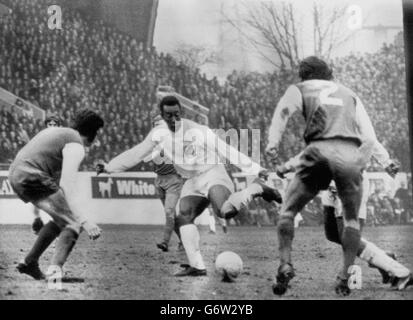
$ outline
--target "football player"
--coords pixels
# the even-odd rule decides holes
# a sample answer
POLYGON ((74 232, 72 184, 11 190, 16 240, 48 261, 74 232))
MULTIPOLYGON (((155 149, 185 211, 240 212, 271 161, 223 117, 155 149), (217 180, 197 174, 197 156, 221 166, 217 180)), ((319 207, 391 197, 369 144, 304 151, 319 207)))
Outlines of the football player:
POLYGON ((48 279, 61 279, 63 275, 62 268, 75 244, 80 232, 84 229, 91 239, 97 239, 101 233, 100 227, 87 219, 87 214, 79 198, 79 194, 76 189, 76 180, 78 169, 85 155, 85 146, 91 145, 96 136, 99 129, 103 127, 104 123, 103 119, 93 111, 86 109, 79 112, 75 117, 72 128, 47 128, 41 131, 19 151, 9 169, 9 180, 12 187, 21 200, 31 203, 51 216, 52 220, 42 228, 32 248, 21 263, 17 264, 17 271, 27 274, 37 280, 44 279, 47 275, 48 279), (48 247, 58 236, 54 255, 45 277, 38 265, 39 258, 48 247))
POLYGON ((360 247, 361 236, 358 216, 362 195, 362 172, 370 159, 375 143, 374 129, 362 103, 358 96, 348 88, 333 81, 333 74, 326 62, 313 55, 300 62, 298 75, 302 81, 288 88, 276 107, 270 128, 266 152, 275 160, 278 154, 278 148, 289 117, 298 110, 304 117, 306 123, 304 138, 307 146, 301 154, 295 175, 287 188, 277 227, 278 231, 280 255, 280 264, 273 288, 274 293, 280 295, 285 293, 291 280, 295 275, 291 258, 292 245, 294 234, 294 216, 312 199, 322 190, 327 189, 331 181, 335 181, 337 191, 343 206, 343 230, 340 236, 343 249, 343 267, 336 279, 335 292, 340 295, 348 295, 351 291, 348 284, 351 270, 360 247))
POLYGON ((249 202, 253 197, 261 196, 268 201, 276 200, 281 203, 281 197, 277 191, 267 186, 258 179, 241 192, 234 193, 234 185, 227 173, 223 163, 219 161, 219 157, 230 158, 232 162, 247 174, 256 175, 263 169, 246 156, 224 142, 209 128, 182 117, 182 108, 178 99, 172 95, 163 97, 159 105, 161 115, 164 121, 150 132, 143 142, 112 159, 108 164, 98 164, 97 173, 105 172, 110 173, 122 172, 136 165, 155 150, 154 157, 159 155, 158 148, 164 151, 165 161, 173 163, 178 173, 186 180, 182 189, 177 220, 183 245, 188 259, 189 264, 182 265, 183 269, 174 276, 203 276, 207 273, 200 249, 200 235, 194 221, 210 204, 218 217, 229 218, 237 214, 241 206, 249 202))
MULTIPOLYGON (((163 161, 162 150, 157 158, 152 159, 151 155, 146 161, 152 160, 155 166, 155 172, 157 176, 155 183, 157 190, 165 210, 165 223, 163 239, 160 243, 156 243, 158 248, 165 252, 169 251, 169 244, 172 233, 174 229, 179 239, 178 251, 183 247, 180 239, 179 230, 176 223, 176 208, 184 181, 181 176, 177 173, 174 166, 163 161)), ((162 117, 159 115, 153 118, 153 127, 156 127, 162 121, 162 117)))
MULTIPOLYGON (((368 263, 370 267, 378 269, 382 277, 383 284, 391 283, 392 288, 402 290, 413 283, 410 270, 395 260, 395 255, 392 253, 387 253, 365 238, 361 238, 360 245, 357 256, 368 263)), ((343 228, 342 205, 337 193, 337 189, 333 180, 326 191, 323 191, 321 196, 323 208, 325 235, 328 240, 341 245, 341 239, 343 228)), ((373 155, 381 164, 389 175, 394 178, 399 170, 399 166, 395 162, 391 160, 388 153, 384 147, 376 140, 373 155)), ((359 211, 360 232, 364 228, 367 215, 367 206, 369 183, 364 170, 363 177, 363 194, 359 211)), ((294 172, 299 162, 299 156, 292 159, 284 164, 277 167, 277 173, 282 179, 287 172, 294 172)))

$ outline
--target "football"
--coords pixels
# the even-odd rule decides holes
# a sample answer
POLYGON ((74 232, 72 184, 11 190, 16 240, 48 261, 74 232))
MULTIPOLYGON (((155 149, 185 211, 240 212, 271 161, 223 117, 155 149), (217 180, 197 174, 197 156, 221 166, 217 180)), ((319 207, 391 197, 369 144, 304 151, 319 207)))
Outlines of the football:
POLYGON ((222 276, 222 280, 226 282, 233 282, 241 273, 243 269, 243 263, 241 257, 237 254, 230 251, 226 251, 219 254, 216 259, 215 263, 215 267, 218 274, 222 276))

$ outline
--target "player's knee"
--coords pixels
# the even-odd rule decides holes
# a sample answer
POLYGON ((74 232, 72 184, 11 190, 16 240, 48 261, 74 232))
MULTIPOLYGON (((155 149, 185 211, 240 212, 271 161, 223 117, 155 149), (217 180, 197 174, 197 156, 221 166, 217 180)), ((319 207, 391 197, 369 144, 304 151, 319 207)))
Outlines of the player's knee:
POLYGON ((279 220, 277 225, 277 229, 280 236, 287 237, 293 237, 294 235, 294 220, 293 216, 289 215, 282 215, 279 220))
POLYGON ((68 242, 72 242, 73 244, 78 240, 80 231, 75 227, 71 226, 66 226, 62 231, 61 235, 62 234, 65 234, 65 241, 68 242))
POLYGON ((230 219, 234 217, 238 214, 238 211, 228 200, 224 202, 224 203, 220 209, 217 213, 218 217, 221 218, 226 219, 230 219))
POLYGON ((170 218, 174 218, 175 216, 176 211, 175 208, 165 208, 165 214, 167 219, 170 218))
POLYGON ((178 227, 180 227, 184 225, 192 223, 194 219, 194 214, 193 216, 192 210, 180 210, 180 211, 177 217, 176 218, 176 223, 178 227))

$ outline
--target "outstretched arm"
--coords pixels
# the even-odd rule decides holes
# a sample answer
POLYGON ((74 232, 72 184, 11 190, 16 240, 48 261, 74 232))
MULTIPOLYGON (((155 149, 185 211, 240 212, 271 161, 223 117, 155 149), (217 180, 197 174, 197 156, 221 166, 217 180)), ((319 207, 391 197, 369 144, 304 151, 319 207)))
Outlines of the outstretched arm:
POLYGON ((100 230, 98 226, 93 223, 89 222, 84 211, 84 206, 80 198, 80 195, 76 187, 76 183, 79 167, 85 156, 85 151, 83 146, 78 143, 67 143, 62 151, 63 158, 61 179, 60 180, 60 187, 62 189, 71 212, 75 218, 82 226, 86 231, 91 239, 97 239, 100 235, 100 230))
POLYGON ((152 151, 156 146, 156 142, 151 140, 153 135, 149 134, 144 141, 132 148, 120 154, 110 161, 105 167, 105 171, 109 173, 114 173, 123 172, 133 167, 138 164, 142 161, 148 156, 149 156, 152 151))

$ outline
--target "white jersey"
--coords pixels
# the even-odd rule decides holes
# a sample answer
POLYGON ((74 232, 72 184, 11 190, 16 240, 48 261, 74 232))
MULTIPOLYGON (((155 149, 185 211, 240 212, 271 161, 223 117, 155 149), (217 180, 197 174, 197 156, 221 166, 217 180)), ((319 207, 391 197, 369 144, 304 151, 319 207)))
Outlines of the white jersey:
POLYGON ((180 122, 176 132, 170 131, 164 121, 161 121, 159 125, 152 129, 144 141, 135 147, 117 156, 106 166, 106 170, 110 173, 115 172, 122 172, 134 166, 143 160, 148 160, 148 157, 159 158, 159 152, 163 149, 164 161, 174 164, 177 171, 183 178, 191 178, 205 172, 218 165, 223 165, 222 159, 227 159, 239 168, 245 173, 251 175, 257 175, 262 168, 248 157, 223 141, 209 128, 187 119, 182 119, 180 122))

